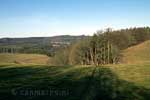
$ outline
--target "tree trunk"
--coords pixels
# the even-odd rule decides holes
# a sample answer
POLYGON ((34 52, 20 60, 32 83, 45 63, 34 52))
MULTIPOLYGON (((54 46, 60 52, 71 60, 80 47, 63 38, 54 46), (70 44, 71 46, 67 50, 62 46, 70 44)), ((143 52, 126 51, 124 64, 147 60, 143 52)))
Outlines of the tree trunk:
POLYGON ((92 48, 90 48, 90 50, 91 62, 92 66, 94 63, 94 58, 92 50, 92 48))

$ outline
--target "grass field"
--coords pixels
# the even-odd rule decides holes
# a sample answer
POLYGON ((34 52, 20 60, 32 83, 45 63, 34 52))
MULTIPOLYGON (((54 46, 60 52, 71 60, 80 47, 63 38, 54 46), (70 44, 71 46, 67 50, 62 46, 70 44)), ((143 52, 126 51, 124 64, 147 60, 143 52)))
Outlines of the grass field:
POLYGON ((149 88, 150 90, 150 65, 148 64, 142 65, 144 64, 139 65, 141 64, 133 65, 122 64, 120 65, 112 65, 110 68, 113 72, 117 74, 119 78, 127 81, 130 82, 134 83, 135 85, 142 86, 146 88, 149 88))
POLYGON ((0 64, 48 64, 50 60, 50 58, 44 55, 36 54, 12 54, 2 53, 4 54, 0 54, 0 64))
POLYGON ((91 66, 87 67, 83 66, 63 66, 59 67, 55 66, 39 66, 37 65, 33 66, 7 65, 1 65, 0 70, 0 100, 56 100, 110 100, 147 100, 150 96, 150 90, 149 83, 150 85, 149 74, 150 68, 147 67, 149 66, 140 66, 137 68, 132 67, 134 66, 121 66, 111 67, 103 66, 97 67, 91 66), (131 68, 130 72, 128 70, 131 68), (44 91, 43 95, 42 91, 44 91))

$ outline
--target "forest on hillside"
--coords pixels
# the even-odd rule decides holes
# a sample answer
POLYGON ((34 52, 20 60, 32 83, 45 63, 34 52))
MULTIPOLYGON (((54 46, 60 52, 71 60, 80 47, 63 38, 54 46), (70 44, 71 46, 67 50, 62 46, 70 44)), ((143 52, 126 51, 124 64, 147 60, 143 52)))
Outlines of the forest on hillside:
POLYGON ((107 29, 103 31, 103 30, 98 31, 91 37, 86 37, 85 39, 77 41, 77 42, 56 52, 53 58, 53 64, 60 65, 93 65, 112 64, 119 63, 121 59, 121 55, 122 56, 120 52, 125 49, 131 46, 139 44, 145 41, 150 39, 150 27, 142 27, 138 28, 133 28, 118 30, 112 30, 111 28, 107 28, 107 29))

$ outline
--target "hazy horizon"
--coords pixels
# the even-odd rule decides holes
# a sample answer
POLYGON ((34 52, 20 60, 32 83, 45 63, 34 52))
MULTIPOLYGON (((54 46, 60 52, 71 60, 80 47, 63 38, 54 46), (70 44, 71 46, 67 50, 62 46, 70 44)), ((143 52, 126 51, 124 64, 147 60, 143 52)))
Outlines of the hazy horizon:
POLYGON ((91 35, 98 30, 104 29, 110 27, 114 29, 123 29, 133 27, 143 27, 150 26, 150 19, 149 21, 150 15, 149 11, 150 7, 150 1, 148 0, 136 1, 138 0, 123 0, 125 1, 119 0, 41 0, 1 0, 0 3, 0 38, 9 37, 45 37, 61 35, 91 35))

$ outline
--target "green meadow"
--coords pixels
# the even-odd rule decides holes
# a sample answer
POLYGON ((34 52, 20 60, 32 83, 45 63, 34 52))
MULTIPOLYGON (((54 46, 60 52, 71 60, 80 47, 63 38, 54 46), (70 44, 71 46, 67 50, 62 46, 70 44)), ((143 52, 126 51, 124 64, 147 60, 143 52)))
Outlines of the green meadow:
POLYGON ((47 100, 102 100, 148 100, 150 96, 150 88, 149 83, 150 85, 149 73, 150 69, 149 65, 135 66, 137 65, 120 65, 111 67, 107 66, 97 66, 99 67, 91 66, 59 66, 29 65, 15 65, 11 64, 13 65, 1 65, 0 68, 0 100, 42 100, 40 99, 47 100))

